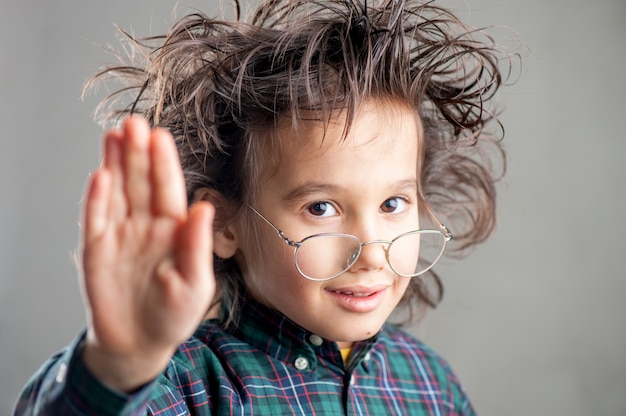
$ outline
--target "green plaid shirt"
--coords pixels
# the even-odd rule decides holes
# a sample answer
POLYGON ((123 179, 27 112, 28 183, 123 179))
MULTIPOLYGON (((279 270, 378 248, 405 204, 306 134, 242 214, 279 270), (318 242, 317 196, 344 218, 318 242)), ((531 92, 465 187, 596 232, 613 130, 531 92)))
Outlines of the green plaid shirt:
POLYGON ((236 327, 226 330, 209 321, 200 326, 194 336, 180 347, 161 376, 135 393, 128 395, 113 391, 104 386, 87 371, 77 353, 84 336, 61 353, 51 358, 33 378, 24 390, 16 405, 16 415, 255 415, 474 415, 473 410, 459 382, 445 361, 420 342, 394 326, 386 325, 376 337, 356 344, 348 362, 344 363, 337 345, 303 329, 282 315, 251 301, 245 301, 236 327))

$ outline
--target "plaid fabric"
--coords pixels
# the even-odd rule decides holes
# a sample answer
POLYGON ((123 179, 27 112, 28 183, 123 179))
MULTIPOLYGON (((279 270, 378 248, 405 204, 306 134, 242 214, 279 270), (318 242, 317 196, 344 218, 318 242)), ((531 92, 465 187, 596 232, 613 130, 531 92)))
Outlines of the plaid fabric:
POLYGON ((446 363, 429 348, 394 326, 386 325, 376 337, 356 344, 348 362, 344 363, 336 344, 312 335, 283 316, 249 300, 243 308, 236 327, 231 330, 220 329, 214 322, 207 322, 200 326, 194 337, 180 347, 162 376, 133 394, 127 395, 110 390, 91 375, 77 357, 82 337, 63 352, 52 358, 28 384, 17 403, 16 415, 205 415, 474 415, 473 410, 459 382, 446 363))

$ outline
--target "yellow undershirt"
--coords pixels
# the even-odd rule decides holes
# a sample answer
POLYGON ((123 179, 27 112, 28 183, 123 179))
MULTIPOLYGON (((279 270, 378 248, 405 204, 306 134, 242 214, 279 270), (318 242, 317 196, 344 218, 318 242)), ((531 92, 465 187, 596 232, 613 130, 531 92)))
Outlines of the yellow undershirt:
POLYGON ((352 347, 347 347, 349 348, 341 348, 340 351, 342 357, 344 362, 347 362, 352 350, 352 347))

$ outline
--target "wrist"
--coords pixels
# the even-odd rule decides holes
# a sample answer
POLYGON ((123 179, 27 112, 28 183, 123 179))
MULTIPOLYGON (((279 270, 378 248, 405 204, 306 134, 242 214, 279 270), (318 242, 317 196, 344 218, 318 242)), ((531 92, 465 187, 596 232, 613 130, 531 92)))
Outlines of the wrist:
POLYGON ((94 342, 90 342, 88 337, 79 353, 83 363, 89 372, 106 386, 114 390, 125 393, 131 393, 141 388, 152 381, 164 371, 174 351, 152 352, 140 351, 129 354, 110 353, 94 342))

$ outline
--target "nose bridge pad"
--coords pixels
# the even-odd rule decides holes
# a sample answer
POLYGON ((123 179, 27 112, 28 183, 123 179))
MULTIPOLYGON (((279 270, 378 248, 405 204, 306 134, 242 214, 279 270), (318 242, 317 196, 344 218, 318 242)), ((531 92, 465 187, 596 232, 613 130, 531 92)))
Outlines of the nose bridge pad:
POLYGON ((361 256, 363 253, 363 249, 367 246, 371 245, 380 244, 382 247, 385 254, 385 262, 388 262, 388 249, 392 243, 390 241, 382 240, 373 240, 367 242, 361 243, 360 246, 350 253, 348 261, 348 265, 353 266, 361 256))
POLYGON ((360 256, 362 246, 359 246, 350 252, 346 263, 347 267, 352 267, 357 260, 360 256))

